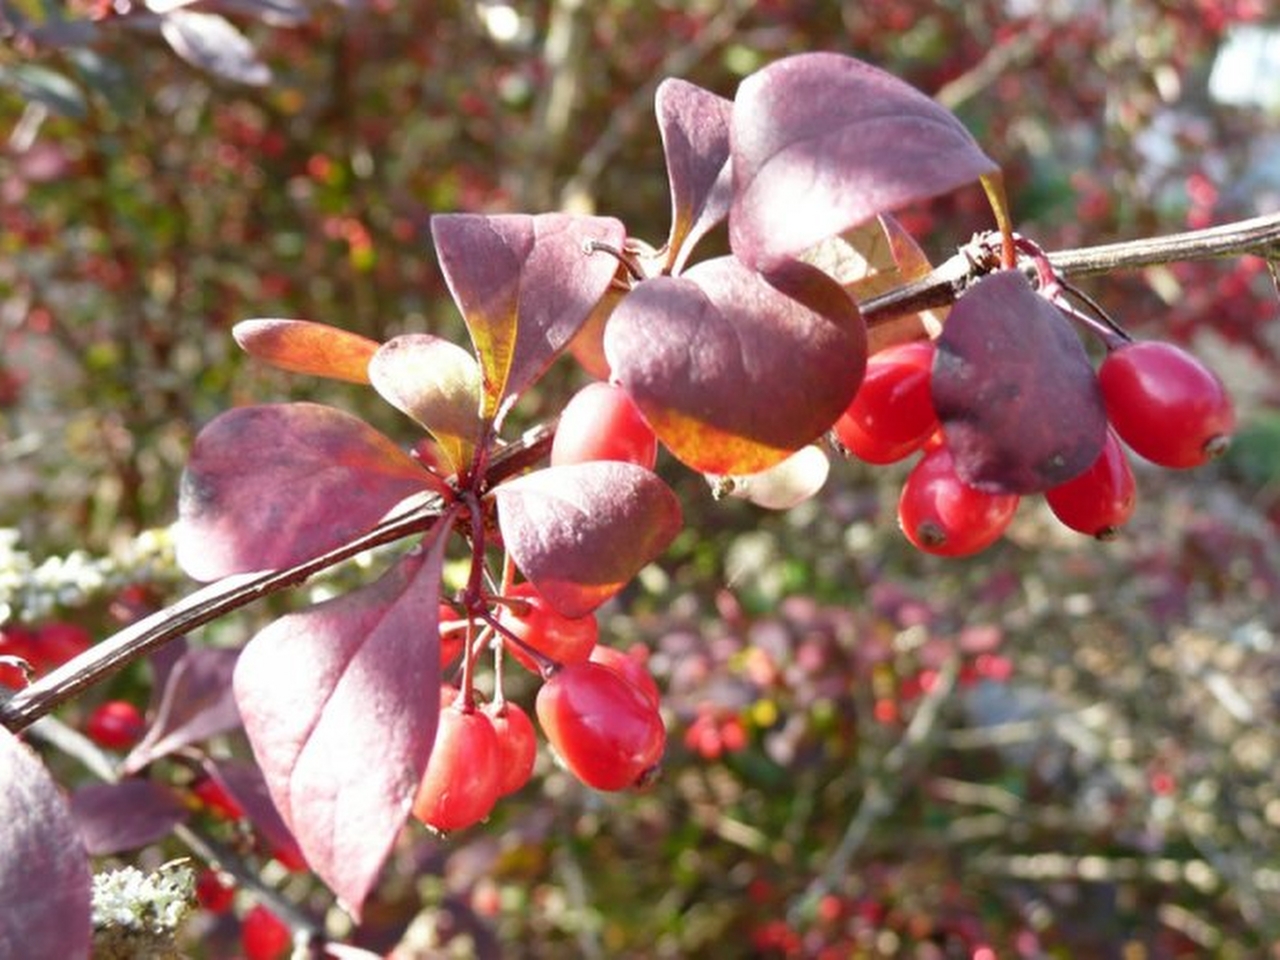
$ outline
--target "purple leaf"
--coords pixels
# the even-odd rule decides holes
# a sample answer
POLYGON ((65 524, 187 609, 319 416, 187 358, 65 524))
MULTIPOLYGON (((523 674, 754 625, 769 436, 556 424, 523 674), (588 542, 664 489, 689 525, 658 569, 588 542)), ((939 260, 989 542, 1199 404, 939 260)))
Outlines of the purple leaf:
POLYGON ((91 942, 91 879, 88 858, 64 796, 36 755, 8 730, 0 729, 0 880, 0 900, 5 918, 0 925, 0 957, 54 957, 75 960, 89 957, 91 942))
POLYGON ((172 789, 162 784, 144 779, 127 779, 117 783, 93 783, 79 788, 71 796, 71 811, 88 853, 97 856, 134 850, 163 839, 179 824, 187 819, 189 812, 172 789))
POLYGON ((960 476, 969 484, 989 492, 1026 494, 1046 490, 1080 474, 1096 460, 1105 440, 1106 416, 1097 379, 1083 347, 1066 317, 1036 292, 1021 272, 1003 271, 986 276, 966 292, 952 308, 938 340, 932 375, 932 398, 960 476))
POLYGON ((248 85, 263 86, 272 82, 271 69, 261 60, 249 39, 224 17, 214 14, 176 9, 163 15, 160 22, 161 35, 179 57, 196 67, 222 79, 248 85))
POLYGON ((730 123, 733 106, 731 102, 689 82, 676 78, 667 78, 658 87, 654 101, 665 155, 672 200, 672 227, 667 243, 667 262, 673 273, 679 273, 697 241, 727 216, 731 200, 730 145, 730 123))
POLYGON ((151 723, 145 735, 124 760, 124 773, 134 773, 163 756, 239 726, 240 718, 232 692, 231 681, 236 660, 239 654, 239 649, 197 647, 188 649, 165 673, 162 688, 151 723))
POLYGON ((647 563, 659 556, 682 527, 681 509, 675 495, 657 475, 635 464, 603 461, 552 467, 530 473, 497 487, 493 492, 498 508, 498 520, 504 543, 518 567, 550 605, 565 617, 585 616, 616 593, 647 563))
POLYGON ((178 560, 184 571, 196 579, 210 580, 233 573, 285 567, 319 555, 370 529, 395 503, 426 488, 426 471, 392 442, 359 419, 336 409, 309 402, 235 408, 217 417, 199 433, 182 479, 176 535, 178 560))
POLYGON ((234 688, 247 733, 274 802, 310 865, 357 916, 409 811, 430 754, 438 718, 440 678, 438 639, 439 583, 452 515, 439 520, 424 545, 395 564, 374 584, 281 618, 263 629, 246 646, 235 669, 234 688))
POLYGON ((485 216, 467 213, 433 216, 431 226, 435 246, 447 284, 464 317, 482 367, 484 388, 483 418, 500 421, 512 402, 544 372, 585 321, 610 285, 618 263, 606 253, 587 253, 586 244, 592 241, 620 249, 625 235, 622 224, 615 219, 562 214, 485 216))
POLYGON ((745 79, 737 91, 732 115, 734 199, 730 217, 730 242, 735 255, 763 270, 879 213, 959 187, 997 169, 954 115, 898 78, 852 58, 830 53, 808 53, 781 59, 745 79))
POLYGON ((616 307, 605 332, 605 350, 614 377, 627 389, 661 440, 677 458, 702 473, 743 476, 765 470, 821 436, 847 407, 861 380, 865 362, 865 327, 854 303, 836 282, 815 268, 792 261, 768 281, 731 256, 699 263, 679 278, 661 277, 642 282, 616 307))

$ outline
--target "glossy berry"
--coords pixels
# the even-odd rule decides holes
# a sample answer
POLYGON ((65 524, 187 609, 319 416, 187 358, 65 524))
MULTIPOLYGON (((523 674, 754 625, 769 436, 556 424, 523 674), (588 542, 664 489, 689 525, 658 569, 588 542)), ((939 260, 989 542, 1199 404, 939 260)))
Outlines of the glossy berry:
POLYGON ((536 731, 529 716, 519 705, 509 701, 504 701, 500 704, 487 704, 483 709, 493 726, 499 749, 500 782, 498 788, 499 796, 504 796, 522 788, 529 780, 535 764, 537 745, 536 731))
POLYGON ((99 705, 85 721, 84 733, 99 746, 106 749, 122 751, 130 748, 140 740, 145 730, 145 722, 141 711, 131 702, 120 700, 110 700, 99 705))
POLYGON ((922 447, 939 426, 930 395, 930 381, 935 349, 933 341, 914 341, 889 347, 868 358, 864 378, 851 404, 836 422, 833 429, 839 441, 848 451, 864 461, 876 464, 886 464, 901 460, 922 447))
MULTIPOLYGON (((18 658, 33 667, 34 654, 33 650, 34 634, 26 628, 14 624, 0 629, 0 655, 18 658)), ((28 681, 27 674, 20 664, 14 661, 0 662, 0 686, 12 689, 20 689, 26 686, 28 681)))
POLYGON ((501 752, 492 722, 486 714, 474 708, 465 708, 457 701, 441 710, 439 725, 428 765, 413 803, 412 814, 426 825, 440 832, 462 829, 479 822, 488 816, 498 797, 502 777, 501 752))
POLYGON ((1216 375, 1191 354, 1176 345, 1158 341, 1130 342, 1111 351, 1099 368, 1099 379, 1108 417, 1117 434, 1139 455, 1159 465, 1174 468, 1188 468, 1202 464, 1224 453, 1235 425, 1234 408, 1224 386, 1216 375))
POLYGON ((565 406, 560 415, 550 455, 551 466, 597 461, 625 461, 652 469, 656 461, 657 447, 656 436, 625 389, 618 385, 604 382, 594 382, 579 390, 565 406))
MULTIPOLYGON (((528 647, 556 665, 586 661, 598 640, 598 624, 593 613, 580 618, 567 618, 556 612, 536 591, 530 583, 515 584, 506 595, 522 602, 520 610, 504 606, 498 615, 498 622, 528 647)), ((535 673, 541 673, 541 664, 521 644, 508 641, 505 647, 523 666, 535 673)))
POLYGON ((200 871, 195 880, 195 895, 197 903, 203 908, 213 913, 224 913, 231 907, 235 893, 235 886, 229 879, 225 880, 220 872, 210 867, 200 871))
POLYGON ((259 904, 251 908, 243 917, 241 923, 241 947, 247 960, 280 960, 288 954, 292 944, 292 937, 288 927, 273 913, 263 905, 259 904))
POLYGON ((1072 529, 1100 539, 1111 539, 1131 516, 1136 502, 1136 483, 1125 452, 1115 432, 1109 428, 1102 451, 1094 463, 1079 476, 1045 492, 1045 499, 1055 516, 1064 524, 1072 529))
POLYGON ((1019 497, 1013 494, 989 494, 965 484, 956 473, 952 454, 945 445, 927 452, 909 473, 900 495, 898 513, 900 526, 910 542, 924 552, 953 557, 974 554, 993 544, 1008 526, 1017 508, 1019 497))
POLYGON ((630 654, 612 647, 597 645, 592 651, 589 659, 593 662, 599 663, 613 670, 631 683, 649 698, 656 708, 660 705, 660 691, 652 675, 641 660, 630 654))
POLYGON ((666 729, 653 701, 620 674, 598 663, 589 662, 570 664, 555 672, 542 686, 536 698, 536 715, 547 739, 567 768, 586 784, 597 789, 614 791, 645 784, 652 776, 665 748, 666 729))

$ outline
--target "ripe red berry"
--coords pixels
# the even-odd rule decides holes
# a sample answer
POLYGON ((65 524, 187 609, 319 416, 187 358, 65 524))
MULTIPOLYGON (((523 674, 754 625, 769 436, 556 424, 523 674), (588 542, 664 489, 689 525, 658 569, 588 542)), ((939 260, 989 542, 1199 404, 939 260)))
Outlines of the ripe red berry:
POLYGON ((58 667, 89 649, 92 644, 92 637, 84 627, 64 621, 51 621, 41 626, 36 632, 32 644, 33 664, 39 672, 43 673, 58 667))
MULTIPOLYGON (((33 651, 34 634, 24 627, 12 625, 0 629, 0 655, 19 658, 32 666, 35 655, 33 651)), ((0 685, 12 689, 21 689, 27 685, 28 678, 25 670, 15 662, 0 662, 0 685)))
POLYGON ((1102 451, 1094 463, 1079 476, 1045 492, 1045 499, 1055 516, 1064 524, 1074 530, 1102 539, 1111 539, 1131 516, 1136 502, 1136 484, 1126 454, 1115 432, 1109 428, 1102 451))
MULTIPOLYGON (((554 663, 563 664, 586 661, 598 640, 598 624, 593 613, 579 618, 567 618, 556 612, 536 591, 529 582, 513 585, 506 596, 524 602, 519 612, 513 607, 503 607, 497 621, 527 646, 554 663)), ((535 673, 541 673, 541 665, 519 644, 508 640, 505 647, 523 666, 535 673)))
POLYGON ((193 784, 191 788, 193 793, 214 817, 227 820, 237 820, 246 815, 242 805, 216 780, 209 776, 204 776, 193 784))
POLYGON ((487 704, 483 709, 493 725, 499 749, 500 781, 498 791, 501 797, 521 789, 527 783, 532 773, 536 758, 537 741, 535 729, 528 715, 518 704, 504 700, 500 705, 493 703, 487 704))
POLYGON ((660 691, 652 675, 641 660, 630 654, 612 647, 597 645, 592 651, 589 659, 613 670, 631 683, 649 698, 656 708, 660 705, 660 691))
POLYGON ((497 799, 501 778, 501 753, 494 727, 488 716, 479 710, 465 708, 457 701, 442 710, 431 757, 413 803, 412 814, 429 827, 441 832, 465 828, 487 818, 497 799))
POLYGON ((665 748, 666 730, 655 704, 629 681, 606 666, 591 661, 567 665, 553 674, 542 686, 536 698, 536 715, 547 739, 570 771, 586 784, 600 790, 619 790, 642 784, 651 778, 665 748))
POLYGON ((994 543, 1010 524, 1020 498, 1013 494, 989 494, 965 484, 957 474, 950 450, 944 445, 927 452, 908 474, 900 495, 898 513, 900 526, 911 543, 923 551, 944 556, 964 556, 979 552, 994 543))
POLYGON ((1224 453, 1235 425, 1234 408, 1224 386, 1216 375, 1191 354, 1176 345, 1158 341, 1139 341, 1125 344, 1111 351, 1099 368, 1099 379, 1109 420, 1121 439, 1142 457, 1163 466, 1182 469, 1197 466, 1224 453))
POLYGON ((914 341, 889 347, 868 358, 864 378, 851 404, 836 422, 833 429, 840 442, 849 452, 870 463, 885 464, 900 460, 921 448, 939 426, 930 395, 930 381, 935 349, 933 341, 914 341))
POLYGON ((241 920, 241 946, 247 960, 280 960, 291 947, 292 937, 289 928, 273 913, 265 906, 259 904, 252 907, 241 920))
POLYGON ((231 907, 235 893, 234 885, 230 880, 225 880, 220 872, 211 868, 205 868, 197 875, 195 883, 195 894, 197 902, 201 907, 213 913, 224 913, 231 907))
POLYGON ((120 700, 111 700, 98 705, 86 720, 84 731, 88 737, 101 747, 112 750, 127 750, 139 741, 145 730, 145 722, 141 711, 131 702, 120 700))
POLYGON ((618 385, 604 382, 594 382, 584 387, 570 399, 561 412, 550 454, 550 462, 552 466, 606 460, 631 462, 652 469, 656 461, 657 447, 656 436, 625 389, 618 385))

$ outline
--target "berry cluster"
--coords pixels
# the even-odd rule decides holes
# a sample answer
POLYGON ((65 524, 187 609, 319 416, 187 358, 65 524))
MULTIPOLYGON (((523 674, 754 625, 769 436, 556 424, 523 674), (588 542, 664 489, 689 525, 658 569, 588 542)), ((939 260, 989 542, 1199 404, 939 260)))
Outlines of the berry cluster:
MULTIPOLYGON (((441 663, 446 669, 460 659, 461 686, 442 686, 441 711, 431 758, 413 804, 413 816, 439 832, 461 829, 487 818, 499 798, 522 788, 532 774, 536 756, 536 730, 526 711, 503 695, 501 666, 507 656, 543 680, 536 697, 535 714, 546 738, 563 764, 585 784, 599 790, 615 791, 643 785, 653 777, 664 751, 666 736, 656 683, 640 660, 598 643, 599 629, 595 613, 575 618, 561 615, 527 582, 511 583, 469 611, 444 602, 440 608, 441 663), (481 703, 473 686, 477 654, 486 649, 494 651, 496 692, 491 702, 481 703)), ((597 382, 586 386, 573 397, 562 413, 551 453, 555 466, 612 459, 652 467, 656 459, 657 439, 624 390, 615 385, 597 382)))
MULTIPOLYGON (((1135 483, 1124 446, 1157 465, 1185 469, 1203 464, 1225 452, 1235 421, 1232 403, 1221 381, 1194 356, 1174 344, 1158 341, 1136 341, 1111 329, 1104 334, 1108 350, 1096 373, 1107 422, 1104 441, 1095 461, 1080 473, 1043 491, 1053 515, 1069 528, 1104 540, 1114 536, 1135 508, 1135 483)), ((923 340, 892 346, 870 357, 863 382, 851 404, 833 427, 833 435, 845 451, 871 464, 887 464, 923 452, 903 484, 898 506, 898 521, 909 542, 925 552, 948 556, 965 556, 981 551, 998 540, 1013 519, 1021 494, 965 482, 948 445, 948 430, 936 413, 931 386, 939 352, 934 341, 923 340)))

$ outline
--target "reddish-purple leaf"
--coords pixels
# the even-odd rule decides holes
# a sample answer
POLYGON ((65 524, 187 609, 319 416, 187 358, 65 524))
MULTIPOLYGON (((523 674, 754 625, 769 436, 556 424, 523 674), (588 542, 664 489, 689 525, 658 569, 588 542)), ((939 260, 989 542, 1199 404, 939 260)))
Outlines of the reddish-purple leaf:
POLYGON ((640 283, 615 309, 605 332, 605 350, 614 377, 628 390, 663 443, 683 462, 702 473, 744 475, 766 470, 822 435, 846 408, 860 383, 865 363, 865 327, 854 303, 837 283, 817 269, 793 260, 768 281, 733 257, 700 262, 679 278, 660 277, 640 283))
POLYGON ((163 839, 179 824, 187 819, 189 811, 170 787, 157 782, 140 779, 127 779, 117 783, 92 783, 79 788, 71 795, 70 808, 80 835, 90 855, 106 855, 137 849, 163 839))
POLYGON ((124 760, 123 769, 126 773, 136 772, 163 756, 239 726, 240 720, 231 687, 231 681, 239 649, 195 647, 189 649, 167 669, 151 722, 145 735, 124 760))
POLYGON ((0 957, 53 957, 77 960, 91 956, 91 878, 88 857, 63 794, 34 753, 8 730, 0 729, 0 860, 0 902, 3 906, 3 920, 0 924, 0 957))
POLYGON ((734 199, 730 215, 730 239, 735 255, 762 270, 877 214, 957 188, 997 169, 956 117, 933 100, 892 75, 857 60, 832 53, 808 53, 780 59, 742 81, 735 99, 732 119, 734 199))
POLYGON ((667 167, 672 203, 672 225, 667 244, 667 265, 678 274, 697 241, 727 216, 731 200, 730 139, 731 102, 689 82, 676 78, 667 78, 657 88, 655 104, 667 167))
POLYGON ((502 540, 521 571, 555 610, 567 617, 584 616, 617 593, 645 565, 662 553, 682 526, 681 508, 674 494, 657 475, 633 463, 600 461, 553 467, 529 473, 494 489, 502 540))
POLYGON ((445 339, 428 334, 408 334, 392 338, 379 349, 368 365, 369 376, 374 387, 386 400, 431 432, 455 471, 460 471, 468 465, 481 431, 481 371, 474 357, 467 350, 445 339))
POLYGON ((234 326, 232 332, 237 344, 247 353, 257 359, 284 370, 358 383, 369 383, 368 363, 380 346, 377 342, 358 334, 325 324, 305 320, 261 318, 242 321, 234 326))
POLYGON ((433 216, 430 224, 439 260, 453 298, 460 308, 480 360, 484 381, 483 417, 500 421, 512 402, 544 372, 585 321, 610 285, 618 264, 609 254, 588 252, 587 245, 595 241, 619 249, 626 233, 616 219, 562 214, 485 216, 468 213, 433 216))
POLYGON ((235 669, 234 688, 247 733, 274 802, 312 868, 357 916, 409 811, 430 754, 438 718, 440 673, 437 625, 440 575, 453 516, 442 517, 421 547, 395 564, 374 584, 281 618, 263 629, 246 646, 235 669))
POLYGON ((284 567, 317 556, 370 529, 394 504, 427 487, 426 471, 392 442, 359 419, 336 409, 308 402, 235 408, 214 419, 197 437, 181 485, 176 542, 178 562, 195 579, 210 580, 233 573, 284 567))
POLYGON ((965 482, 989 492, 1026 494, 1046 490, 1078 475, 1095 461, 1105 441, 1106 415, 1096 376, 1078 337, 1064 314, 1035 292, 1022 272, 1003 270, 980 280, 954 304, 939 338, 932 373, 932 398, 958 471, 965 482))

